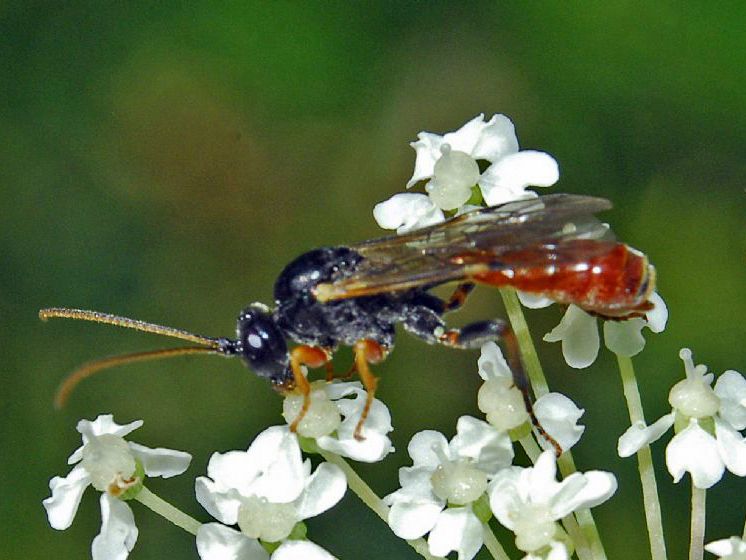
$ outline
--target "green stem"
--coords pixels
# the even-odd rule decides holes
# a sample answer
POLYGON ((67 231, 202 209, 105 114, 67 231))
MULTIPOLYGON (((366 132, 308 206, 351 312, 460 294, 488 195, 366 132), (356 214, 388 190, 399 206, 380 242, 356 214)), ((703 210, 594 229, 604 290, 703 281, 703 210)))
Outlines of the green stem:
POLYGON ((492 556, 494 560, 509 560, 509 557, 491 529, 487 523, 483 523, 483 541, 485 546, 492 556))
MULTIPOLYGON (((666 560, 667 556, 661 513, 660 503, 650 447, 646 445, 637 452, 638 468, 642 487, 644 506, 652 560, 666 560)), ((644 413, 632 361, 629 357, 617 355, 617 360, 623 385, 623 390, 627 404, 631 425, 640 422, 645 423, 644 413)))
POLYGON ((517 339, 520 349, 522 361, 531 384, 534 394, 537 399, 549 392, 549 388, 525 318, 523 314, 520 302, 514 289, 510 288, 500 288, 500 292, 514 333, 517 339))
MULTIPOLYGON (((318 453, 327 461, 339 467, 345 474, 349 488, 375 513, 387 524, 388 520, 389 509, 372 489, 354 470, 349 463, 340 456, 325 450, 318 448, 318 453)), ((405 540, 417 553, 428 560, 436 560, 436 557, 430 555, 427 543, 424 539, 405 540)))
POLYGON ((706 500, 706 490, 697 488, 692 482, 691 530, 690 531, 691 536, 689 554, 689 560, 703 560, 704 544, 706 500))
POLYGON ((147 488, 143 486, 134 499, 138 501, 153 511, 171 522, 175 525, 194 535, 196 535, 201 523, 153 493, 147 488))
MULTIPOLYGON (((500 288, 500 292, 514 333, 519 345, 522 361, 531 384, 534 394, 537 399, 549 392, 549 388, 525 318, 516 291, 512 288, 500 288)), ((588 508, 575 513, 579 525, 589 544, 593 557, 598 560, 606 560, 606 555, 592 514, 588 508)), ((564 452, 557 462, 564 478, 576 471, 570 450, 564 452)))

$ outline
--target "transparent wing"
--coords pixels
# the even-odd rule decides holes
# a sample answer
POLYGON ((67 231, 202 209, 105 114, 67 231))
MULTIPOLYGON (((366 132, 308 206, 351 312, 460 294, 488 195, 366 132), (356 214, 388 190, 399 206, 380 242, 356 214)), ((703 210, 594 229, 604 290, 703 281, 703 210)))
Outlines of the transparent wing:
POLYGON ((611 208, 611 203, 605 199, 578 195, 556 194, 473 211, 451 219, 445 222, 404 235, 384 237, 349 246, 365 258, 352 275, 334 282, 317 286, 317 298, 322 301, 354 297, 466 279, 488 266, 492 269, 525 266, 543 266, 548 262, 535 263, 536 252, 521 250, 532 247, 543 246, 542 255, 549 255, 554 263, 577 261, 592 257, 596 246, 599 254, 608 251, 609 240, 613 238, 609 228, 594 217, 595 213, 611 208), (562 251, 562 242, 569 239, 585 239, 598 240, 599 244, 590 244, 586 252, 562 251))

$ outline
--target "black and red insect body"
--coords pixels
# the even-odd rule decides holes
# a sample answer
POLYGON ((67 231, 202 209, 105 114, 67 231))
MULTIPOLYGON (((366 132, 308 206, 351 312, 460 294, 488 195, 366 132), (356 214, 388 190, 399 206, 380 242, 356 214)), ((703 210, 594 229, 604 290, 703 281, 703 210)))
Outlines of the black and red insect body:
POLYGON ((482 320, 458 329, 448 327, 442 316, 460 307, 475 284, 507 286, 548 297, 562 304, 574 304, 591 313, 616 320, 640 316, 653 307, 649 300, 655 285, 655 271, 644 254, 612 239, 608 228, 592 216, 612 206, 606 199, 574 195, 556 194, 473 211, 436 225, 403 235, 380 238, 353 245, 315 249, 293 260, 280 274, 274 286, 274 309, 255 302, 239 314, 235 339, 203 337, 185 331, 98 312, 61 308, 41 309, 40 318, 63 317, 106 323, 188 340, 199 345, 101 359, 85 365, 68 377, 58 393, 59 405, 80 380, 104 368, 125 363, 196 353, 210 353, 241 357, 247 366, 282 392, 297 390, 305 396, 303 409, 291 426, 294 430, 310 404, 308 382, 301 366, 326 367, 328 378, 332 378, 331 357, 340 345, 353 347, 355 368, 368 392, 368 401, 355 433, 359 438, 378 383, 368 364, 380 362, 393 348, 397 323, 425 342, 459 348, 477 348, 489 340, 505 340, 515 382, 521 390, 535 425, 529 395, 512 332, 503 320, 482 320), (430 293, 431 288, 450 282, 458 283, 453 296, 445 301, 430 293))

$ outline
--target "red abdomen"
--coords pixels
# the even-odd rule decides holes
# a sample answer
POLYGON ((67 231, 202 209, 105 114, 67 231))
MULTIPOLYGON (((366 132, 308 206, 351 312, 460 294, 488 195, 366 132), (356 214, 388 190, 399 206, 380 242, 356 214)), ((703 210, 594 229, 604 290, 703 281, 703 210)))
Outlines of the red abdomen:
POLYGON ((507 285, 526 292, 542 295, 563 304, 575 304, 587 311, 610 317, 623 317, 650 310, 648 299, 654 287, 654 270, 645 255, 624 244, 611 241, 575 239, 506 252, 499 256, 499 261, 490 270, 474 274, 474 281, 495 286, 507 285))

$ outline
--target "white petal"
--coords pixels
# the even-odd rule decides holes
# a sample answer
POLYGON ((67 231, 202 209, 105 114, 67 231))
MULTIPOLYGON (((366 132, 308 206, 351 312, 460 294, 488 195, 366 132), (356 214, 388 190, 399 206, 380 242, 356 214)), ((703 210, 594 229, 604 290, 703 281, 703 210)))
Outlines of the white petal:
POLYGON ((518 152, 519 147, 514 125, 510 119, 504 115, 500 114, 495 114, 485 125, 482 129, 476 143, 469 154, 476 159, 482 159, 493 162, 508 155, 518 152))
POLYGON ((140 460, 147 475, 153 477, 158 477, 169 478, 180 474, 187 470, 191 461, 192 457, 189 453, 163 448, 158 448, 152 449, 133 442, 128 442, 129 446, 136 458, 140 460))
POLYGON ((551 155, 541 152, 528 150, 505 156, 489 166, 482 175, 479 181, 479 185, 485 202, 491 206, 527 197, 533 197, 537 194, 524 190, 529 186, 547 187, 556 183, 559 177, 559 171, 557 163, 551 155))
POLYGON ((394 451, 391 441, 387 434, 393 430, 390 412, 384 403, 377 399, 373 399, 362 433, 364 439, 360 440, 353 437, 366 402, 367 394, 361 387, 346 387, 346 394, 353 394, 354 398, 342 398, 334 402, 344 419, 337 430, 336 437, 326 436, 317 439, 317 444, 322 448, 351 459, 364 462, 375 462, 380 460, 390 453, 394 451))
POLYGON ((197 550, 201 560, 269 560, 270 556, 257 540, 248 537, 238 531, 217 523, 202 524, 197 532, 196 541, 197 550))
MULTIPOLYGON (((730 558, 731 555, 741 555, 746 554, 746 541, 738 537, 733 536, 727 539, 723 539, 709 543, 704 547, 706 551, 722 558, 730 558)), ((735 556, 734 560, 740 560, 741 556, 735 556)))
POLYGON ((617 355, 631 357, 639 353, 645 347, 645 340, 641 333, 642 329, 646 324, 645 320, 638 318, 634 318, 622 321, 603 321, 604 340, 606 347, 617 355))
POLYGON ((128 505, 122 501, 103 492, 100 499, 102 522, 101 531, 94 539, 92 543, 92 560, 125 560, 135 544, 138 536, 138 530, 135 524, 132 512, 128 505))
MULTIPOLYGON (((443 137, 442 144, 448 144, 452 150, 460 151, 471 155, 481 138, 483 132, 489 123, 484 121, 484 115, 480 114, 469 121, 456 131, 446 133, 443 137)), ((496 118, 494 116, 490 123, 496 118)))
POLYGON ((572 367, 580 369, 587 367, 593 363, 598 355, 599 345, 599 336, 596 323, 596 319, 575 305, 570 305, 558 326, 544 336, 543 340, 550 342, 561 341, 563 355, 567 363, 572 367))
POLYGON ((552 511, 556 519, 563 517, 574 511, 595 507, 609 499, 617 490, 617 481, 612 473, 601 471, 589 471, 585 473, 573 473, 560 483, 561 488, 552 501, 552 511), (582 478, 582 484, 576 483, 575 478, 582 478))
POLYGON ((517 296, 522 305, 528 308, 533 309, 545 308, 553 304, 555 300, 536 294, 534 294, 517 290, 517 296))
POLYGON ((305 490, 295 502, 296 512, 300 519, 306 519, 317 515, 331 508, 340 501, 346 492, 347 486, 345 475, 339 467, 327 462, 321 463, 308 480, 305 490))
POLYGON ((401 488, 383 498, 384 503, 388 506, 400 501, 421 503, 428 502, 437 504, 441 508, 445 506, 445 501, 435 496, 432 491, 432 484, 431 479, 434 469, 427 467, 403 467, 399 469, 399 479, 401 488))
POLYGON ((143 420, 137 420, 125 425, 120 425, 113 421, 113 415, 109 414, 99 415, 94 421, 82 420, 79 421, 76 428, 79 433, 91 433, 97 436, 105 434, 112 434, 121 437, 123 437, 142 426, 143 420))
POLYGON ((52 495, 44 500, 43 504, 47 512, 49 523, 54 529, 61 530, 67 529, 71 525, 80 503, 83 492, 90 483, 90 478, 86 470, 81 466, 75 466, 66 477, 54 477, 49 484, 52 495))
POLYGON ((374 217, 379 226, 385 229, 396 229, 398 234, 402 234, 414 230, 439 223, 446 220, 442 210, 435 205, 428 195, 420 193, 398 193, 375 206, 373 212, 374 217))
POLYGON ((533 467, 523 469, 518 483, 519 489, 524 491, 532 502, 536 503, 549 503, 562 488, 556 480, 556 471, 557 469, 556 458, 553 452, 549 451, 545 451, 540 454, 533 467))
POLYGON ((654 304, 654 309, 646 313, 647 325, 653 333, 660 333, 665 329, 668 318, 668 309, 662 297, 655 291, 650 297, 649 301, 654 304))
POLYGON ((620 457, 628 457, 636 453, 643 447, 659 439, 673 424, 675 420, 675 414, 673 412, 662 417, 650 426, 646 426, 642 421, 635 422, 619 437, 617 450, 620 457))
POLYGON ((359 462, 372 463, 380 461, 394 451, 390 438, 384 435, 369 432, 365 436, 363 440, 358 440, 353 437, 340 440, 330 436, 323 436, 315 441, 321 448, 339 455, 359 462))
POLYGON ((720 419, 716 418, 715 423, 716 440, 720 454, 727 469, 738 476, 742 477, 746 476, 746 441, 740 433, 734 429, 728 424, 720 419))
POLYGON ((353 395, 363 390, 363 387, 361 383, 357 381, 351 382, 347 382, 334 381, 334 382, 325 384, 324 389, 327 395, 330 400, 338 400, 348 396, 353 395))
MULTIPOLYGON (((305 483, 305 474, 300 447, 296 435, 290 432, 288 426, 273 426, 260 433, 252 443, 246 453, 250 467, 250 472, 230 472, 228 480, 239 480, 244 476, 243 485, 235 486, 245 495, 255 495, 276 503, 285 503, 293 501, 300 495, 305 483)), ((215 480, 219 480, 212 473, 208 464, 208 475, 215 480)))
POLYGON ((737 430, 742 430, 746 428, 746 380, 739 372, 732 370, 728 370, 719 376, 714 388, 714 392, 720 399, 720 407, 718 412, 719 416, 729 423, 737 430))
POLYGON ((481 353, 478 362, 478 372, 481 378, 486 381, 493 378, 502 379, 512 379, 512 372, 505 359, 498 345, 491 341, 484 344, 481 348, 481 353))
POLYGON ((724 471, 724 464, 718 452, 716 440, 698 425, 697 421, 692 419, 686 428, 674 436, 666 449, 666 465, 675 482, 679 482, 683 476, 685 472, 689 472, 693 483, 697 488, 704 489, 709 488, 719 481, 724 471))
POLYGON ((397 502, 392 505, 388 517, 388 523, 392 530, 398 537, 409 540, 418 538, 430 531, 435 524, 443 508, 440 504, 428 501, 420 503, 414 502, 397 502))
POLYGON ((526 469, 519 467, 509 467, 498 472, 491 482, 489 490, 490 508, 499 522, 505 527, 511 530, 514 530, 514 518, 513 513, 523 506, 523 500, 518 485, 521 477, 521 473, 526 469))
POLYGON ((419 132, 417 141, 410 143, 410 146, 415 149, 416 153, 415 168, 412 176, 406 185, 407 190, 420 181, 432 177, 434 170, 434 165, 441 155, 441 147, 443 144, 443 137, 436 134, 425 132, 419 132))
POLYGON ((106 434, 110 434, 123 437, 142 426, 143 420, 137 420, 125 425, 120 425, 113 421, 113 415, 107 414, 105 415, 99 415, 94 421, 80 420, 76 427, 77 431, 82 435, 83 445, 76 449, 68 459, 68 464, 72 464, 81 460, 83 448, 91 436, 98 436, 106 434))
POLYGON ((441 513, 428 538, 429 551, 432 555, 444 557, 451 551, 458 551, 458 560, 471 560, 481 548, 483 543, 483 533, 482 524, 469 508, 460 507, 447 509, 441 513))
POLYGON ((444 435, 434 430, 425 430, 415 434, 410 441, 408 445, 408 452, 413 461, 413 466, 423 466, 435 468, 441 463, 438 453, 448 457, 449 453, 448 443, 444 435))
MULTIPOLYGON (((571 399, 559 393, 549 393, 537 399, 534 405, 534 411, 540 423, 550 436, 559 444, 563 451, 567 451, 578 442, 586 427, 576 424, 580 417, 584 414, 584 410, 577 407, 571 399)), ((550 449, 548 442, 541 439, 542 444, 546 449, 550 449)))
POLYGON ((195 482, 195 491, 197 500, 213 517, 226 524, 232 525, 237 523, 239 509, 241 505, 241 497, 237 490, 225 488, 215 483, 207 477, 198 477, 195 482))
POLYGON ((500 432, 486 422, 469 416, 463 416, 458 419, 457 426, 457 434, 452 439, 449 446, 452 457, 470 458, 477 468, 488 474, 495 474, 499 469, 511 465, 514 455, 513 449, 508 433, 500 432))
POLYGON ((271 560, 335 560, 335 557, 321 547, 307 540, 287 540, 271 555, 271 560))

